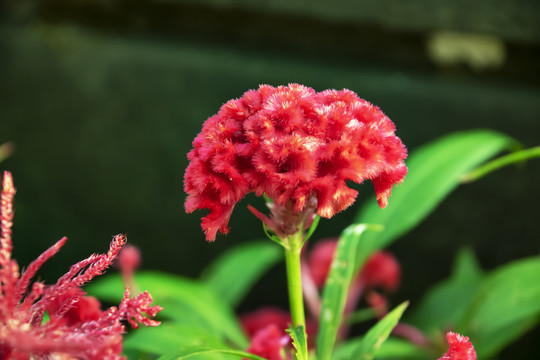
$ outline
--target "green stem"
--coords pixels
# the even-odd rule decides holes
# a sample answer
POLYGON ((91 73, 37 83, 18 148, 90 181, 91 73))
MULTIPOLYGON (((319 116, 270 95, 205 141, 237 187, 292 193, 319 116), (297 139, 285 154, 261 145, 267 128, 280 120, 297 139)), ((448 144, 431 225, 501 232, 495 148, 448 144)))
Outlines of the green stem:
MULTIPOLYGON (((301 254, 303 235, 301 230, 295 234, 288 237, 283 243, 285 250, 285 255, 288 287, 290 307, 291 315, 294 329, 300 326, 304 326, 304 335, 306 338, 305 329, 305 320, 303 298, 301 276, 300 253, 301 254)), ((305 349, 305 353, 307 354, 307 349, 305 349)))
POLYGON ((530 158, 540 157, 540 146, 539 146, 528 149, 519 151, 500 157, 489 162, 482 166, 481 166, 466 174, 462 178, 462 182, 471 182, 477 180, 482 177, 498 169, 508 165, 526 160, 530 158))

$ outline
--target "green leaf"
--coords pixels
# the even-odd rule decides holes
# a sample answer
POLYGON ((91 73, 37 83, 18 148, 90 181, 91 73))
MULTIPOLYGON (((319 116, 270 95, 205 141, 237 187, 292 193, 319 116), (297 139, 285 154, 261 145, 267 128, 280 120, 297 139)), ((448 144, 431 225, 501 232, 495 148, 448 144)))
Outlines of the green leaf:
POLYGON ((365 360, 369 360, 373 359, 394 328, 398 323, 403 313, 408 306, 408 302, 404 302, 389 313, 369 330, 365 336, 357 349, 354 353, 353 359, 365 360))
POLYGON ((483 279, 483 275, 471 251, 465 248, 459 252, 454 264, 452 276, 431 288, 407 318, 408 322, 423 330, 427 333, 438 332, 442 329, 454 327, 467 311, 477 290, 483 279))
POLYGON ((459 251, 454 264, 452 272, 452 278, 457 281, 470 281, 474 279, 479 279, 483 277, 483 272, 479 265, 475 256, 473 252, 470 248, 464 248, 459 251))
POLYGON ((497 132, 486 130, 475 130, 456 133, 443 137, 412 152, 406 162, 409 170, 403 184, 394 188, 386 209, 380 209, 375 201, 371 201, 361 208, 356 218, 356 223, 380 224, 384 226, 384 231, 377 233, 368 233, 362 240, 362 254, 357 257, 357 269, 361 266, 368 256, 374 251, 384 247, 420 223, 460 183, 462 175, 475 168, 498 153, 513 146, 516 142, 512 138, 497 132))
POLYGON ((250 359, 255 360, 267 360, 263 358, 243 351, 226 348, 210 348, 202 346, 203 347, 195 347, 169 354, 164 355, 158 358, 158 360, 179 360, 201 355, 207 356, 213 354, 228 354, 233 355, 237 357, 250 359))
POLYGON ((516 151, 510 154, 500 157, 489 162, 479 167, 468 173, 463 175, 462 180, 464 182, 470 182, 475 181, 487 175, 492 172, 497 170, 505 166, 518 163, 522 163, 529 159, 534 158, 540 158, 540 146, 524 150, 516 151))
POLYGON ((488 358, 520 336, 538 322, 540 314, 540 256, 516 261, 506 265, 496 270, 486 278, 477 292, 472 303, 459 326, 459 331, 470 337, 480 358, 488 358))
MULTIPOLYGON (((413 344, 407 340, 390 337, 381 345, 376 357, 377 360, 432 360, 434 357, 427 353, 424 349, 413 344)), ((332 359, 333 360, 357 360, 353 356, 355 351, 364 339, 364 337, 359 338, 355 338, 347 341, 341 344, 337 347, 332 359)))
POLYGON ((209 287, 213 289, 220 298, 234 308, 242 300, 251 287, 260 277, 266 271, 272 266, 282 259, 282 247, 267 241, 260 241, 239 245, 228 251, 214 262, 203 274, 203 279, 209 287))
POLYGON ((338 242, 334 257, 324 290, 320 316, 319 333, 317 339, 317 356, 318 360, 326 360, 330 359, 337 334, 342 319, 342 315, 351 281, 353 276, 355 259, 360 238, 369 227, 368 225, 361 224, 350 226, 344 230, 338 242))
MULTIPOLYGON (((159 313, 159 317, 165 317, 177 323, 201 326, 213 331, 240 348, 247 348, 248 342, 243 333, 232 310, 213 292, 206 285, 193 280, 170 274, 149 271, 145 272, 141 271, 136 273, 136 283, 139 288, 150 291, 155 303, 165 308, 159 313)), ((124 289, 123 282, 119 274, 114 274, 102 278, 87 286, 86 290, 92 295, 107 301, 117 302, 121 300, 124 289)))
POLYGON ((291 337, 293 341, 292 343, 295 349, 296 360, 308 360, 308 351, 307 340, 305 337, 305 326, 300 326, 294 329, 286 329, 287 332, 291 337))
MULTIPOLYGON (((161 355, 175 352, 200 346, 209 346, 217 348, 227 347, 220 338, 206 329, 197 326, 196 324, 192 325, 182 325, 171 323, 164 323, 157 327, 142 327, 130 333, 125 339, 123 343, 124 349, 129 352, 137 351, 148 354, 161 355)), ((206 358, 211 359, 222 359, 223 355, 219 354, 215 354, 206 358)))

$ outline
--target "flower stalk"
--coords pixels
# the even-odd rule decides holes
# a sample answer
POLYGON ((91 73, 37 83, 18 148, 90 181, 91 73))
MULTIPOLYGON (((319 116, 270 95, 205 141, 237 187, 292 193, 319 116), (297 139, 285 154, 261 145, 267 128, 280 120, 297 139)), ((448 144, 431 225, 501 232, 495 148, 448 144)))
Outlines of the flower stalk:
POLYGON ((293 326, 297 327, 305 324, 305 320, 301 280, 301 274, 300 257, 302 246, 302 232, 299 232, 287 238, 284 244, 289 296, 293 326))
MULTIPOLYGON (((292 324, 294 328, 303 327, 304 337, 307 337, 305 327, 305 317, 303 299, 301 275, 301 263, 300 258, 303 242, 303 231, 301 230, 283 240, 283 244, 285 251, 286 268, 288 288, 290 308, 292 320, 292 324)), ((307 354, 307 347, 304 352, 307 354)))

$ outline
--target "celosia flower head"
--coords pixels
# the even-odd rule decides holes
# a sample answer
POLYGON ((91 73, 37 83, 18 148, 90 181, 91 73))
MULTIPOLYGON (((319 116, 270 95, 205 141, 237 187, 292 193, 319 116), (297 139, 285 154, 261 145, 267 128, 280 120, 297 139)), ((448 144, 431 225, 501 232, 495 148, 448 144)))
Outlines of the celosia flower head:
POLYGON ((201 221, 208 241, 213 241, 218 231, 228 233, 227 225, 235 204, 252 191, 258 196, 265 194, 278 206, 285 206, 300 214, 315 198, 317 215, 328 218, 343 210, 354 202, 357 192, 347 186, 346 181, 350 180, 360 184, 368 178, 373 182, 377 199, 381 207, 385 207, 393 185, 402 181, 407 171, 405 164, 406 150, 400 139, 394 134, 395 128, 392 122, 379 108, 360 98, 350 90, 329 90, 317 92, 311 88, 297 84, 275 87, 263 84, 256 90, 247 91, 241 98, 229 101, 222 106, 217 114, 208 119, 193 143, 193 149, 188 153, 189 165, 184 176, 184 188, 188 195, 185 204, 186 212, 192 212, 197 209, 207 209, 211 212, 201 221))
POLYGON ((446 334, 446 338, 449 344, 449 350, 438 360, 476 360, 477 356, 473 346, 468 337, 453 332, 449 332, 446 334))
POLYGON ((146 292, 132 298, 127 288, 120 305, 103 311, 97 299, 85 295, 81 287, 98 275, 102 274, 112 263, 126 242, 125 236, 119 234, 113 238, 107 253, 94 255, 77 263, 53 285, 47 286, 40 282, 31 283, 32 279, 43 264, 60 250, 67 240, 63 238, 44 252, 21 273, 17 262, 11 258, 12 248, 11 229, 13 218, 13 199, 15 191, 10 173, 6 172, 3 179, 3 189, 1 197, 0 282, 0 359, 26 360, 39 359, 120 360, 122 350, 122 335, 125 331, 124 320, 136 328, 139 323, 149 326, 157 326, 159 322, 143 316, 143 312, 152 318, 162 309, 158 306, 150 306, 153 298, 146 292))

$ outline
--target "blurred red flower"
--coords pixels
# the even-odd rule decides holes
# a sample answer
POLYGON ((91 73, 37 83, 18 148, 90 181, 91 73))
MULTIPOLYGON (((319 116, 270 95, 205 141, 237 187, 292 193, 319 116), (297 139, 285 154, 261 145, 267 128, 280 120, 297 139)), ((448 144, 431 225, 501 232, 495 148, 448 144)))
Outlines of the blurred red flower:
POLYGON ((211 212, 201 220, 208 241, 215 240, 217 232, 228 233, 227 225, 235 204, 252 191, 258 196, 265 194, 276 204, 299 214, 312 204, 318 215, 328 218, 343 210, 354 202, 357 192, 347 186, 346 181, 351 180, 359 184, 368 179, 372 180, 379 205, 385 207, 393 185, 401 182, 408 171, 404 163, 406 150, 400 139, 394 134, 395 128, 392 122, 379 108, 360 98, 350 90, 329 90, 317 92, 311 88, 296 84, 276 87, 262 85, 256 90, 250 90, 239 99, 231 100, 222 106, 218 113, 205 122, 202 130, 193 142, 193 149, 188 153, 189 165, 184 176, 184 188, 188 195, 185 204, 186 211, 190 213, 198 209, 207 209, 211 212))
MULTIPOLYGON (((282 360, 282 350, 288 347, 292 348, 291 339, 286 330, 292 325, 291 314, 277 307, 269 307, 263 307, 248 313, 242 314, 239 318, 243 328, 246 333, 251 340, 250 347, 246 350, 253 354, 271 359, 275 359, 282 360)), ((309 317, 306 321, 306 333, 308 337, 308 346, 314 346, 314 342, 317 331, 317 326, 309 317)))
MULTIPOLYGON (((386 251, 377 251, 368 258, 361 271, 354 281, 361 282, 364 289, 381 288, 387 291, 392 292, 396 290, 399 285, 401 278, 401 266, 395 257, 390 253, 386 251)), ((309 252, 307 262, 311 276, 315 285, 319 288, 323 287, 329 272, 336 248, 337 244, 337 238, 318 241, 309 252)))

